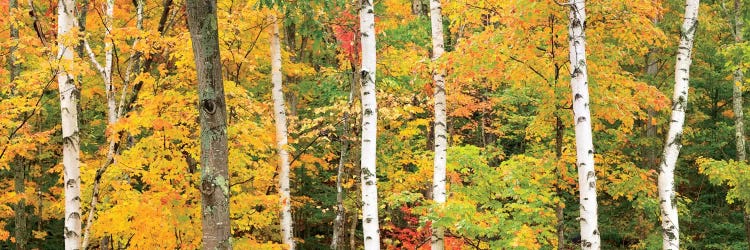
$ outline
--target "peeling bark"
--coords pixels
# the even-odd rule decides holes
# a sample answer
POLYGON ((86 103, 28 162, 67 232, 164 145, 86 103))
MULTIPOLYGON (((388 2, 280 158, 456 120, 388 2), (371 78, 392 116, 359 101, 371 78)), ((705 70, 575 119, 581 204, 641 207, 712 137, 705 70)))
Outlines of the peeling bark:
POLYGON ((674 177, 674 172, 676 163, 682 144, 681 140, 682 136, 688 97, 689 81, 689 71, 692 60, 691 55, 696 27, 698 14, 699 0, 687 0, 686 3, 684 19, 681 29, 680 41, 678 49, 675 70, 675 82, 671 116, 669 128, 663 151, 663 158, 660 164, 660 169, 658 179, 658 185, 659 201, 661 213, 661 223, 663 235, 663 249, 667 250, 670 249, 679 250, 679 228, 674 177))

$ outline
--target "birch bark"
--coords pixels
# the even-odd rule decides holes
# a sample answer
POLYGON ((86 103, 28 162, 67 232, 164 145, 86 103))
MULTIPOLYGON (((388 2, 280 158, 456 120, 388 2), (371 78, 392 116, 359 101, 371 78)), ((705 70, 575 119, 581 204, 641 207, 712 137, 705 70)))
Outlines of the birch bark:
POLYGON ((105 16, 105 60, 104 71, 103 73, 106 93, 108 112, 108 124, 114 124, 117 120, 117 112, 115 96, 115 90, 112 81, 113 52, 113 44, 112 39, 110 36, 113 25, 114 0, 107 0, 105 16))
POLYGON ((80 249, 81 224, 80 217, 80 145, 78 123, 78 112, 77 101, 79 93, 73 76, 66 71, 66 67, 72 63, 74 49, 70 42, 70 34, 77 24, 74 13, 75 7, 75 0, 58 0, 58 57, 60 64, 57 74, 60 96, 62 132, 63 140, 63 156, 65 196, 64 238, 66 250, 80 249))
POLYGON ((676 163, 682 144, 681 140, 687 106, 689 83, 689 71, 692 60, 691 55, 697 22, 699 0, 686 0, 684 20, 681 29, 680 41, 678 49, 675 70, 675 82, 671 116, 669 128, 663 152, 663 158, 660 164, 660 168, 658 180, 658 189, 660 204, 662 229, 663 235, 663 249, 667 250, 670 249, 679 250, 679 228, 674 179, 674 172, 676 163))
POLYGON ((377 107, 376 96, 376 40, 374 6, 373 0, 363 0, 360 10, 360 21, 362 52, 361 79, 361 99, 363 115, 362 122, 362 131, 361 164, 362 168, 361 177, 363 212, 363 226, 364 250, 375 250, 380 249, 380 240, 378 214, 377 179, 376 172, 377 107))
MULTIPOLYGON (((742 162, 746 162, 746 154, 744 134, 744 122, 742 88, 743 90, 744 73, 741 68, 737 68, 733 75, 734 84, 733 85, 733 109, 735 116, 735 127, 736 147, 738 160, 742 162)), ((741 0, 734 0, 734 22, 733 26, 735 43, 743 43, 742 28, 742 18, 740 13, 741 9, 741 0)))
POLYGON ((286 149, 288 142, 286 109, 282 81, 282 62, 279 35, 278 21, 276 16, 272 16, 271 21, 273 22, 270 46, 272 73, 271 79, 273 86, 272 95, 274 106, 274 114, 276 131, 277 149, 279 157, 279 185, 281 209, 281 220, 282 242, 292 250, 295 249, 295 243, 293 237, 293 230, 291 210, 291 202, 289 178, 290 170, 289 153, 286 149))
MULTIPOLYGON (((446 99, 444 73, 441 69, 435 68, 433 72, 434 90, 434 110, 435 114, 434 127, 434 168, 432 193, 434 202, 440 205, 446 203, 446 168, 447 146, 446 121, 446 99)), ((430 0, 430 12, 431 24, 432 46, 433 50, 432 57, 432 61, 435 62, 441 57, 444 52, 443 26, 440 0, 430 0)), ((444 228, 436 227, 432 226, 431 249, 436 250, 441 250, 445 248, 444 243, 444 228)))
POLYGON ((581 245, 582 249, 600 249, 600 234, 598 228, 598 210, 596 188, 596 176, 594 162, 594 152, 589 104, 590 98, 588 88, 588 78, 586 57, 585 24, 586 20, 585 1, 581 0, 570 2, 569 23, 570 64, 571 83, 573 102, 573 110, 575 129, 577 164, 580 198, 579 196, 580 210, 580 225, 581 245))
MULTIPOLYGON (((115 94, 115 90, 112 84, 113 51, 112 40, 108 37, 112 28, 112 21, 114 5, 114 0, 107 0, 106 22, 108 24, 105 26, 106 32, 105 41, 105 65, 101 66, 97 61, 96 58, 87 41, 84 41, 84 45, 91 61, 97 68, 102 73, 102 77, 105 84, 105 89, 108 107, 108 125, 111 126, 115 124, 124 113, 124 109, 127 91, 127 87, 130 83, 131 76, 131 71, 133 67, 138 67, 137 63, 139 52, 134 52, 130 57, 126 75, 126 79, 123 85, 119 105, 115 106, 111 104, 116 103, 115 94)), ((83 237, 82 248, 87 250, 90 240, 90 231, 96 212, 96 207, 98 203, 99 193, 99 186, 103 175, 109 165, 113 164, 118 145, 114 137, 109 138, 108 150, 104 164, 97 170, 92 188, 92 197, 85 226, 83 230, 83 237)), ((135 0, 136 8, 136 14, 137 30, 142 31, 144 0, 135 0)), ((138 43, 140 39, 135 39, 134 45, 138 43)), ((84 14, 79 20, 85 19, 85 12, 84 14)))
MULTIPOLYGON (((744 73, 742 68, 738 66, 733 75, 733 109, 735 116, 735 133, 737 157, 738 161, 746 163, 746 142, 744 133, 743 93, 744 73)), ((738 44, 743 42, 743 20, 741 14, 742 8, 742 4, 740 0, 734 0, 733 30, 735 41, 738 44)), ((750 244, 750 212, 746 208, 743 212, 743 217, 748 244, 750 244)))

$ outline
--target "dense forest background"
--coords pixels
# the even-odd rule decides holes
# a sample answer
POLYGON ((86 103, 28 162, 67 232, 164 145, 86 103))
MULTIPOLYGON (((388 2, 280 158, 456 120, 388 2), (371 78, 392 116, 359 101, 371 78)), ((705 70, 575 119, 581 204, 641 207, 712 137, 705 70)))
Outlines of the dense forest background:
MULTIPOLYGON (((377 0, 372 3, 376 14, 378 127, 377 176, 381 246, 385 249, 429 249, 432 223, 445 228, 447 249, 530 249, 575 248, 580 243, 574 125, 571 105, 568 35, 568 8, 552 0, 448 0, 442 6, 446 54, 433 63, 428 0, 377 0), (447 100, 447 202, 437 207, 432 200, 434 136, 433 70, 444 70, 447 100)), ((63 244, 64 204, 61 117, 57 75, 61 63, 57 58, 57 41, 75 48, 74 63, 65 66, 78 86, 82 222, 90 231, 90 249, 196 249, 201 247, 200 134, 196 72, 184 0, 80 0, 75 3, 78 27, 65 36, 58 35, 58 1, 52 0, 0 1, 0 63, 0 92, 0 249, 15 248, 20 237, 30 249, 60 249, 63 244), (114 98, 118 116, 112 119, 108 100, 114 98), (12 30, 18 30, 18 39, 11 39, 12 30), (109 66, 109 78, 101 69, 109 66)), ((337 211, 344 213, 340 248, 355 249, 362 246, 360 175, 361 138, 359 1, 331 0, 294 1, 218 0, 216 9, 222 70, 226 95, 231 233, 234 249, 284 249, 280 224, 279 182, 271 73, 272 26, 278 18, 288 131, 293 235, 298 249, 329 249, 337 211), (341 186, 343 210, 337 207, 337 180, 341 186)), ((587 1, 586 41, 599 207, 599 227, 603 249, 658 249, 663 242, 656 182, 671 110, 675 60, 685 2, 680 0, 587 1)), ((741 37, 750 37, 750 0, 702 0, 689 77, 690 89, 682 149, 676 169, 677 203, 682 249, 748 249, 750 226, 744 217, 750 201, 750 165, 738 159, 733 87, 744 93, 748 80, 736 81, 736 71, 749 73, 750 47, 741 37)))

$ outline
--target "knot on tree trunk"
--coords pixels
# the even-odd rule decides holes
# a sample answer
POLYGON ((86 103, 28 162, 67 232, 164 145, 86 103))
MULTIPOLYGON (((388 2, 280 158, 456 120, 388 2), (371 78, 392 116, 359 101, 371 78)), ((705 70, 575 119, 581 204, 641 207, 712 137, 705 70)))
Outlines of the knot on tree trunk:
POLYGON ((210 178, 206 178, 202 181, 200 190, 201 190, 202 193, 207 196, 211 195, 214 191, 215 189, 215 185, 211 176, 210 178))
POLYGON ((216 106, 213 100, 207 99, 201 101, 201 107, 209 114, 214 114, 216 110, 216 106))

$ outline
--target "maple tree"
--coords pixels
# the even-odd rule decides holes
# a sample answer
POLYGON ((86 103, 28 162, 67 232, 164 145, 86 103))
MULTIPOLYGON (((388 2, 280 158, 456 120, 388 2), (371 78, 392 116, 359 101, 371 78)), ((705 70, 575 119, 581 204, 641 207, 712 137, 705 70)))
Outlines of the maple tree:
POLYGON ((582 15, 582 1, 526 0, 509 1, 493 0, 459 1, 413 0, 354 1, 330 0, 296 1, 230 1, 134 0, 24 1, 0 1, 0 47, 0 180, 0 249, 187 249, 210 248, 261 249, 553 249, 659 249, 667 241, 686 249, 745 249, 750 241, 745 134, 747 66, 749 61, 747 0, 701 0, 690 53, 689 104, 678 111, 685 112, 679 155, 662 151, 674 146, 673 92, 681 93, 683 65, 676 65, 675 56, 689 33, 683 30, 685 0, 585 1, 585 43, 569 33, 571 13, 582 15), (662 203, 679 215, 679 233, 663 230, 662 203), (575 45, 585 45, 586 64, 571 63, 571 37, 575 45), (588 97, 568 84, 581 81, 581 64, 586 67, 588 97), (224 92, 208 99, 203 83, 220 81, 224 92), (588 107, 589 136, 578 130, 581 107, 588 107), (595 178, 596 197, 578 191, 591 187, 578 177, 595 178), (215 139, 226 142, 226 152, 211 150, 204 144, 215 139), (206 192, 225 202, 204 211, 206 192), (669 175, 660 165, 668 154, 674 180, 658 182, 669 175), (207 112, 226 116, 206 128, 207 112), (204 227, 204 216, 217 218, 222 227, 204 227), (593 172, 581 171, 580 147, 593 172), (596 220, 598 241, 592 239, 588 225, 596 220), (205 136, 204 131, 221 131, 215 136, 205 136), (216 28, 210 36, 194 35, 216 28), (195 8, 193 4, 208 4, 211 8, 195 8), (581 136, 591 139, 589 143, 578 143, 581 136), (212 156, 220 165, 205 162, 212 156), (196 16, 194 10, 211 12, 196 16))

